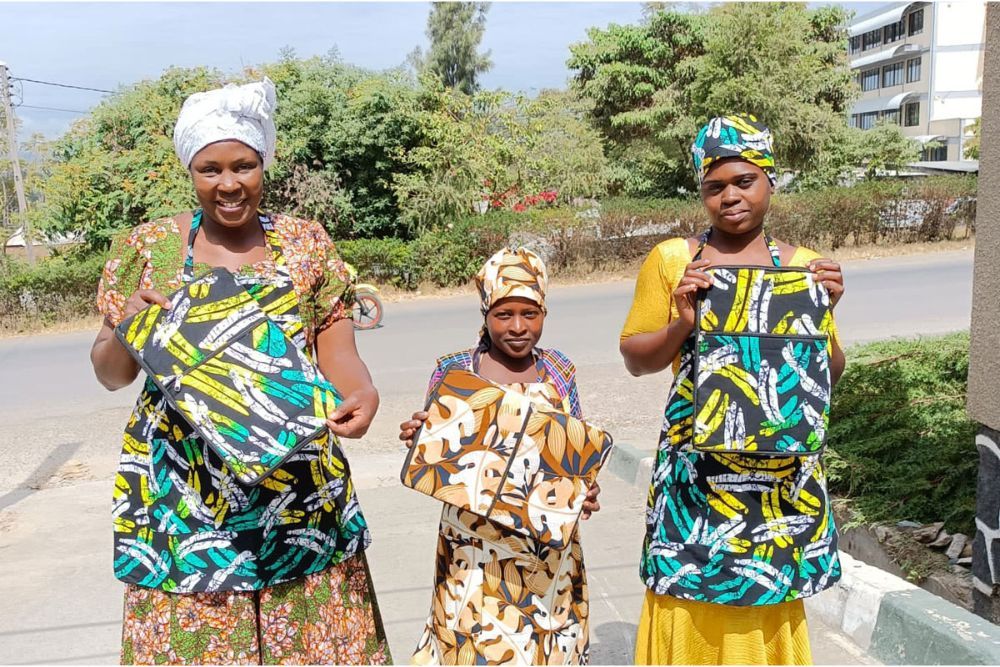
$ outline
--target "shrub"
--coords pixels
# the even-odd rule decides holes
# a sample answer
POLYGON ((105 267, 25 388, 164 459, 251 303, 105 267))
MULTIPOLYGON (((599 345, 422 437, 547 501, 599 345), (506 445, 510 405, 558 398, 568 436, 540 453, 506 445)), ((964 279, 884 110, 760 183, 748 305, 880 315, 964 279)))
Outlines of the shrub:
POLYGON ((351 264, 358 272, 360 281, 370 280, 384 284, 391 284, 397 287, 412 289, 419 283, 421 268, 414 264, 413 253, 413 243, 393 238, 386 239, 368 239, 346 240, 337 243, 337 247, 343 260, 351 264))
POLYGON ((0 329, 8 331, 24 331, 35 325, 44 324, 81 317, 93 313, 97 285, 104 262, 103 254, 72 252, 47 258, 32 267, 17 259, 6 257, 0 263, 0 329))
POLYGON ((868 521, 914 520, 924 522, 945 521, 949 531, 973 534, 978 457, 974 440, 976 429, 965 410, 970 337, 967 332, 942 337, 874 343, 848 350, 848 368, 834 392, 828 445, 832 451, 830 487, 833 492, 847 497, 868 521))

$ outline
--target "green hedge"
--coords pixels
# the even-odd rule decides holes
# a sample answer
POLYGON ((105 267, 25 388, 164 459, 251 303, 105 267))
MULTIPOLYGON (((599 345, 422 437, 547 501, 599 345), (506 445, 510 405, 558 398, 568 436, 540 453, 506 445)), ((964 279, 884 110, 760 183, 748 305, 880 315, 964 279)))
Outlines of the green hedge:
POLYGON ((966 414, 966 393, 969 358, 969 333, 960 333, 942 337, 873 343, 847 350, 848 369, 834 390, 827 462, 831 491, 848 498, 865 522, 911 520, 923 522, 945 521, 948 531, 974 534, 975 499, 978 459, 975 441, 976 427, 966 414))
POLYGON ((86 253, 69 253, 63 255, 46 258, 32 267, 20 259, 9 257, 0 258, 0 330, 10 332, 25 331, 37 326, 93 314, 96 290, 104 262, 102 254, 86 253))

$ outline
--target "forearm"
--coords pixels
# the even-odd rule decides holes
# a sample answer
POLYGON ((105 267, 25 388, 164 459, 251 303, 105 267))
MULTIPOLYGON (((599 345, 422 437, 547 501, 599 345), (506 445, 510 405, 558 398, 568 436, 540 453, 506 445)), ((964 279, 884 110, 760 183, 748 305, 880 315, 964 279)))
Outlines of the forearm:
POLYGON ((97 380, 107 389, 113 391, 129 385, 134 381, 140 370, 139 366, 129 353, 119 342, 106 325, 99 334, 91 350, 91 360, 97 380))
POLYGON ((659 372, 670 366, 679 355, 685 340, 691 335, 693 328, 678 318, 658 331, 635 334, 621 341, 620 348, 627 369, 634 377, 659 372))
POLYGON ((354 336, 353 323, 348 318, 337 322, 319 334, 317 341, 317 364, 324 376, 334 385, 341 396, 345 397, 357 392, 373 393, 377 405, 378 397, 369 370, 357 351, 354 336))
POLYGON ((832 342, 832 352, 830 362, 830 366, 831 386, 835 386, 842 376, 846 366, 846 357, 835 338, 832 342))

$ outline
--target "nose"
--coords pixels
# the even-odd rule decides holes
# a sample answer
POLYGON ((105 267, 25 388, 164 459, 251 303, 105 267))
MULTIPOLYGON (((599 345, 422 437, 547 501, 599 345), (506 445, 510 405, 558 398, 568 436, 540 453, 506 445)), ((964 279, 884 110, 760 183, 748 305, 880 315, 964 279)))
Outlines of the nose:
POLYGON ((526 332, 527 328, 527 319, 519 315, 515 315, 512 319, 510 329, 511 333, 518 334, 526 332))
POLYGON ((741 199, 739 188, 732 184, 730 184, 723 189, 722 194, 722 202, 725 204, 733 204, 738 203, 741 199))
POLYGON ((234 173, 229 170, 224 170, 220 176, 217 187, 220 191, 227 192, 233 192, 239 189, 240 185, 234 173))

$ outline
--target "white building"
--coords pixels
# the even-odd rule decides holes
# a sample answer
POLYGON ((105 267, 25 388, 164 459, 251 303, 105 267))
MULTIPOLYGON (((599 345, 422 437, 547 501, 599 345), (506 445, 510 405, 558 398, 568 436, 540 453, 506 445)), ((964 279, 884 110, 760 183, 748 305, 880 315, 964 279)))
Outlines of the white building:
POLYGON ((848 27, 850 65, 863 92, 850 110, 850 126, 868 129, 881 119, 888 119, 900 124, 904 133, 926 144, 933 142, 939 146, 925 149, 922 161, 961 161, 969 125, 981 114, 986 2, 924 2, 902 3, 857 16, 848 27))

